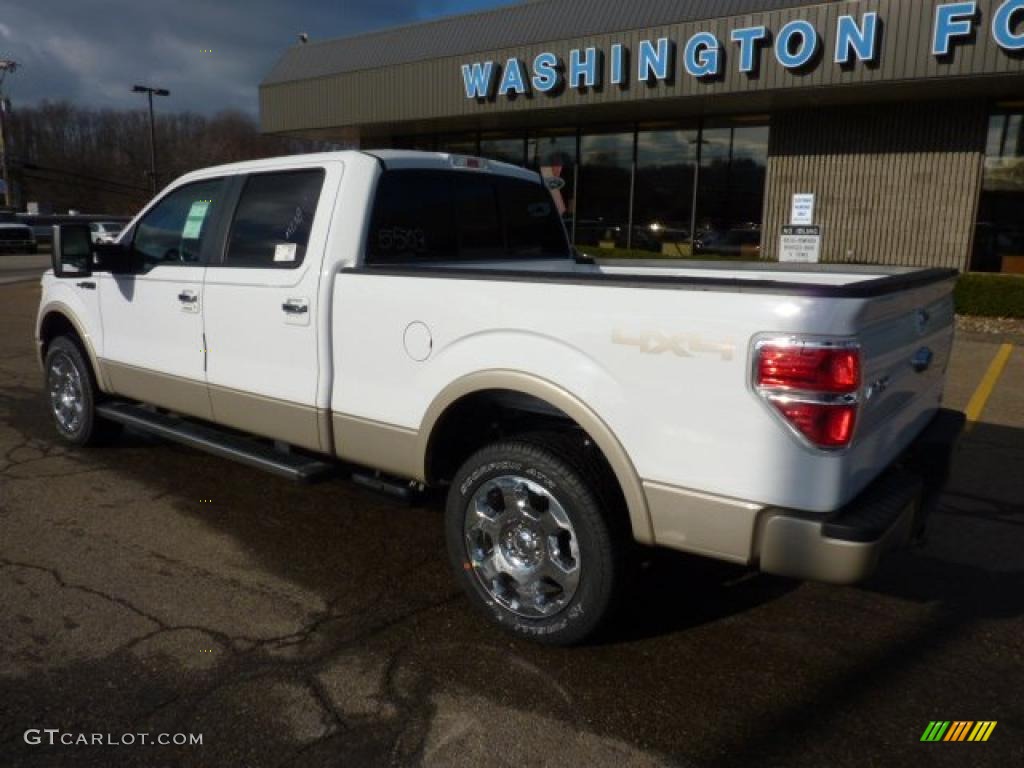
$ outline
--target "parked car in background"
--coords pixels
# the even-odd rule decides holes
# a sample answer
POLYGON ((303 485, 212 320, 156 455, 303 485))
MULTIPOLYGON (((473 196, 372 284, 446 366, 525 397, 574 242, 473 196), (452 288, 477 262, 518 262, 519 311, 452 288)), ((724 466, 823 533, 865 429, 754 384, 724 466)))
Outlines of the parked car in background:
POLYGON ((119 222, 103 221, 97 221, 90 224, 92 243, 114 243, 124 228, 124 224, 119 222))
POLYGON ((52 241, 52 224, 32 224, 29 225, 33 232, 38 246, 42 246, 49 247, 52 241))
POLYGON ((13 222, 0 222, 0 251, 20 253, 37 253, 37 242, 32 228, 24 224, 13 222))
POLYGON ((656 254, 681 258, 689 257, 691 250, 689 243, 690 237, 689 231, 684 224, 670 221, 654 221, 634 226, 631 234, 630 247, 635 250, 649 251, 656 254))
POLYGON ((708 256, 746 257, 752 259, 760 258, 761 232, 757 229, 751 229, 735 228, 724 232, 712 231, 706 232, 694 241, 694 249, 695 253, 708 256))
MULTIPOLYGON (((30 227, 34 233, 37 245, 48 248, 51 244, 54 225, 79 223, 91 226, 94 222, 103 224, 104 231, 111 231, 114 227, 123 228, 130 218, 107 213, 79 214, 64 214, 42 213, 38 214, 18 213, 10 220, 30 227)), ((93 239, 93 243, 102 242, 108 243, 116 240, 116 235, 112 238, 101 241, 93 239)))

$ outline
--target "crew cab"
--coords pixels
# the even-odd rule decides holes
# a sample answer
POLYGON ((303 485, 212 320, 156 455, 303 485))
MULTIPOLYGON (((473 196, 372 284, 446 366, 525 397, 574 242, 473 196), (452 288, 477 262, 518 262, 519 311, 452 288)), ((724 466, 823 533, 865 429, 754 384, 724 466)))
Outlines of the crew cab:
POLYGON ((428 486, 447 488, 446 539, 453 572, 474 604, 508 630, 551 643, 574 643, 595 632, 613 609, 634 544, 669 548, 800 578, 847 584, 868 577, 882 552, 910 541, 934 502, 962 416, 940 408, 953 335, 953 271, 836 265, 599 261, 574 252, 544 180, 531 171, 489 160, 437 153, 350 151, 253 161, 192 172, 173 183, 130 223, 114 245, 92 243, 87 225, 56 228, 53 270, 43 277, 36 336, 57 433, 75 445, 103 441, 125 424, 299 480, 314 480, 342 467, 362 483, 401 494, 428 486))

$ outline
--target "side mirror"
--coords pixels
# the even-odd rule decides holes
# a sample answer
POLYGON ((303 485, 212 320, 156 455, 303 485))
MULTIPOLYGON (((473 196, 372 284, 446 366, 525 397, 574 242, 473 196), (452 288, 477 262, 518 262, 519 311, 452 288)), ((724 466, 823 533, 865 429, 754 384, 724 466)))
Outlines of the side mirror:
POLYGON ((94 272, 108 272, 114 274, 130 274, 137 271, 130 245, 118 243, 92 243, 91 228, 86 224, 66 224, 53 226, 52 262, 55 276, 59 278, 75 278, 88 277, 94 272))
POLYGON ((98 243, 92 246, 95 255, 94 270, 114 274, 132 274, 140 271, 133 257, 132 249, 129 244, 115 243, 98 243))
POLYGON ((52 256, 52 263, 55 276, 59 278, 74 278, 87 277, 92 274, 93 247, 90 228, 88 224, 53 225, 52 256))

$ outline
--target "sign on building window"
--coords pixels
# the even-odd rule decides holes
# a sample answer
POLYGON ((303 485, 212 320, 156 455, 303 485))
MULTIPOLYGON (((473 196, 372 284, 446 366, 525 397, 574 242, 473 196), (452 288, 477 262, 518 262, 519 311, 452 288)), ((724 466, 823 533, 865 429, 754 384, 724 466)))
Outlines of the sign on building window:
POLYGON ((817 226, 790 226, 782 226, 782 234, 780 240, 779 261, 793 263, 816 263, 820 262, 821 229, 817 226))
POLYGON ((815 195, 812 193, 797 193, 792 196, 792 202, 790 224, 797 226, 810 226, 814 224, 815 195))

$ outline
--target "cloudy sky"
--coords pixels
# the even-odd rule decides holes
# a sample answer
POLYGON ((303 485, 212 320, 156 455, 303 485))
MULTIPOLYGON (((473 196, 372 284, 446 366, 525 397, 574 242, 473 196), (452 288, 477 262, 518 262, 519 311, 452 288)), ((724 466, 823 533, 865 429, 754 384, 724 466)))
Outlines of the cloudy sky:
POLYGON ((255 115, 257 108, 257 84, 301 31, 315 40, 343 36, 436 17, 509 4, 510 0, 0 0, 0 58, 15 59, 21 67, 4 85, 15 106, 65 98, 81 105, 118 108, 140 106, 143 97, 129 92, 133 82, 169 88, 172 97, 160 100, 161 109, 191 110, 209 114, 233 107, 255 115))

